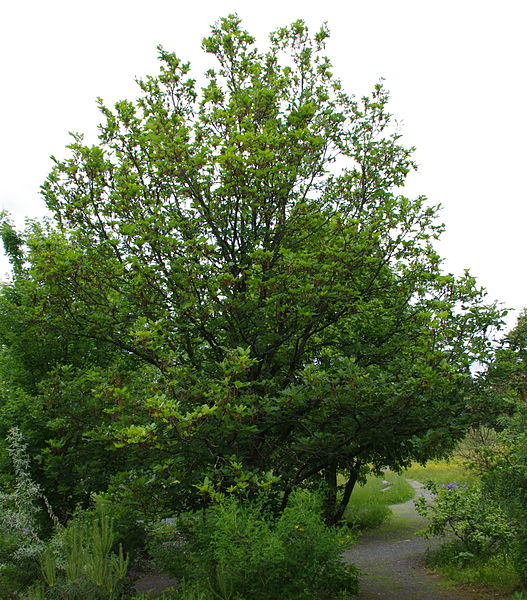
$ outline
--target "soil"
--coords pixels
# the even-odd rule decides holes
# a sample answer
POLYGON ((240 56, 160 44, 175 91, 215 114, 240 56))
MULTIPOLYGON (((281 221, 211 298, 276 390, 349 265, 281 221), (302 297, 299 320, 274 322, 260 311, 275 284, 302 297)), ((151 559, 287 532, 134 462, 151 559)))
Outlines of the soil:
MULTIPOLYGON (((424 528, 426 521, 416 513, 413 500, 404 503, 390 506, 393 516, 389 521, 376 529, 365 533, 353 547, 344 554, 345 561, 355 564, 362 571, 360 591, 358 600, 482 600, 486 597, 483 590, 470 590, 456 586, 450 586, 440 580, 439 576, 427 570, 424 563, 427 549, 439 546, 444 540, 439 539, 427 540, 416 534, 419 530, 424 528)), ((422 484, 412 480, 408 480, 416 492, 416 497, 425 496, 429 494, 422 484)))
POLYGON ((152 599, 160 595, 169 588, 177 585, 178 581, 176 579, 163 574, 155 573, 152 573, 145 575, 138 579, 135 584, 135 593, 147 593, 152 599))

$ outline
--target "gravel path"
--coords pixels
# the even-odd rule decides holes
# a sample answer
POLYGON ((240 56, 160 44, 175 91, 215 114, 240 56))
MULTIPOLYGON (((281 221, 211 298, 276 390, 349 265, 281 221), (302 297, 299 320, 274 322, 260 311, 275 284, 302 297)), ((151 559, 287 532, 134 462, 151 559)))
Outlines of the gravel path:
MULTIPOLYGON (((354 564, 362 571, 361 588, 358 600, 480 600, 484 598, 481 592, 474 592, 446 586, 440 581, 438 576, 427 571, 424 565, 424 558, 427 548, 439 545, 441 540, 426 540, 415 533, 425 525, 425 520, 416 513, 413 500, 404 503, 391 506, 393 517, 388 523, 364 535, 344 556, 345 560, 354 564)), ((416 497, 427 496, 429 493, 420 482, 408 480, 416 491, 416 497)))

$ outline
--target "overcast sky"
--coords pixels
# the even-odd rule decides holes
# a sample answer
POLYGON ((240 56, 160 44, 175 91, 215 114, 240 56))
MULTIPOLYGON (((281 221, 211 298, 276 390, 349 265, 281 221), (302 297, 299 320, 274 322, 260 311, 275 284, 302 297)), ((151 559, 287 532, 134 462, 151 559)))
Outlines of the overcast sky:
MULTIPOLYGON (((527 3, 523 0, 488 2, 484 0, 358 0, 316 2, 277 0, 254 3, 243 1, 112 0, 81 2, 59 0, 6 2, 0 11, 0 65, 2 74, 0 168, 0 209, 9 211, 19 227, 26 217, 41 217, 45 210, 38 191, 51 167, 50 155, 64 156, 69 131, 83 132, 93 141, 99 117, 94 101, 99 95, 109 104, 119 99, 136 97, 135 77, 157 72, 156 45, 161 44, 196 66, 198 73, 205 64, 200 44, 214 20, 237 11, 249 31, 264 43, 269 31, 302 17, 314 30, 326 20, 332 33, 326 51, 347 91, 358 96, 367 93, 382 76, 392 96, 391 110, 402 124, 406 143, 415 147, 419 171, 409 180, 408 193, 426 195, 433 204, 441 203, 446 232, 440 247, 447 269, 458 274, 468 267, 493 298, 516 311, 527 304, 527 279, 525 275, 527 195, 525 180, 527 157, 527 34, 527 3)), ((0 257, 0 275, 5 279, 8 267, 5 257, 0 257)))

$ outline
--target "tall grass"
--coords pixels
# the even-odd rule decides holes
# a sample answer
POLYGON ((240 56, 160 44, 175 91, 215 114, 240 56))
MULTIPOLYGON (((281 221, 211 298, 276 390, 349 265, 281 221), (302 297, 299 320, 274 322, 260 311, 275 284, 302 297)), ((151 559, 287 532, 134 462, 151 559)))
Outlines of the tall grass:
POLYGON ((375 527, 381 524, 391 516, 389 505, 402 503, 414 497, 414 490, 404 477, 388 471, 381 477, 369 476, 365 484, 356 486, 344 515, 344 519, 352 528, 361 529, 367 529, 375 527), (383 485, 383 480, 387 481, 392 485, 385 491, 381 491, 389 486, 383 485))
POLYGON ((448 461, 432 461, 423 466, 416 463, 409 469, 404 472, 405 478, 413 479, 425 483, 430 480, 440 485, 454 482, 463 483, 469 485, 477 481, 477 477, 468 470, 461 459, 455 457, 448 461))
MULTIPOLYGON (((427 557, 427 564, 455 583, 482 585, 496 592, 501 597, 506 594, 510 594, 519 584, 519 578, 511 561, 503 554, 498 554, 488 558, 476 557, 465 557, 458 544, 452 542, 444 545, 430 553, 427 557)), ((519 595, 514 600, 523 600, 523 596, 519 595)))

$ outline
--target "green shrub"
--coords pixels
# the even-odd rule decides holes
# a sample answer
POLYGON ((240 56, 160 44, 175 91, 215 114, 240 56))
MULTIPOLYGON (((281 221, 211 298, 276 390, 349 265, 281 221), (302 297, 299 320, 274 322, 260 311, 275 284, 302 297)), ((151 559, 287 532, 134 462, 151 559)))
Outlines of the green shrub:
POLYGON ((7 438, 8 452, 12 462, 15 479, 14 487, 10 494, 0 493, 0 597, 8 598, 12 595, 20 596, 20 591, 26 588, 26 600, 112 600, 119 597, 128 563, 120 546, 118 555, 112 552, 114 541, 113 519, 107 514, 103 504, 93 513, 83 513, 71 521, 66 528, 60 527, 47 500, 32 479, 30 473, 30 461, 25 443, 19 430, 13 427, 7 438), (45 541, 41 532, 41 524, 46 511, 54 532, 49 541, 45 541), (40 575, 41 581, 35 583, 40 575))
POLYGON ((424 497, 416 500, 416 511, 428 519, 428 524, 424 534, 428 536, 433 535, 452 535, 460 544, 459 559, 476 557, 489 556, 505 548, 510 544, 514 533, 505 514, 498 504, 482 492, 481 488, 477 487, 470 489, 465 485, 455 482, 440 486, 430 481, 426 486, 435 496, 434 502, 429 503, 424 497))
POLYGON ((140 513, 135 505, 125 500, 114 495, 106 494, 99 494, 94 496, 95 506, 106 514, 111 518, 113 524, 114 538, 114 547, 122 545, 124 552, 129 555, 132 562, 143 556, 146 543, 146 528, 144 515, 140 513))
POLYGON ((57 531, 54 537, 40 556, 40 567, 42 580, 28 591, 27 600, 113 600, 120 597, 128 565, 128 560, 120 545, 118 553, 113 553, 114 536, 112 519, 100 510, 93 514, 79 516, 69 522, 66 528, 57 531))
POLYGON ((164 523, 153 530, 150 545, 153 553, 172 574, 184 580, 183 598, 213 598, 221 600, 287 600, 346 597, 337 594, 355 595, 357 588, 357 575, 354 567, 341 563, 340 554, 351 542, 350 535, 324 525, 319 498, 305 491, 300 491, 292 495, 289 505, 276 521, 258 506, 229 499, 213 506, 201 513, 182 516, 176 524, 164 523), (173 562, 169 565, 167 557, 173 562))
POLYGON ((514 414, 501 420, 502 431, 497 436, 501 451, 495 455, 493 469, 483 476, 483 485, 485 492, 500 504, 514 532, 514 536, 511 546, 511 552, 517 572, 521 580, 524 590, 527 589, 527 406, 523 403, 516 406, 514 414))
POLYGON ((275 532, 285 552, 284 559, 279 569, 284 597, 301 598, 303 589, 308 590, 305 598, 311 598, 309 591, 319 590, 331 594, 344 590, 350 593, 356 592, 356 573, 354 569, 349 570, 341 563, 340 556, 343 549, 351 544, 352 536, 344 530, 330 529, 323 522, 321 505, 317 496, 301 491, 295 494, 277 522, 275 532))
POLYGON ((30 472, 30 460, 25 442, 19 429, 11 428, 6 439, 8 452, 12 465, 14 476, 14 487, 7 493, 0 493, 0 597, 7 597, 30 584, 38 577, 38 558, 44 547, 41 531, 42 512, 41 508, 43 497, 40 487, 33 481, 30 472))

